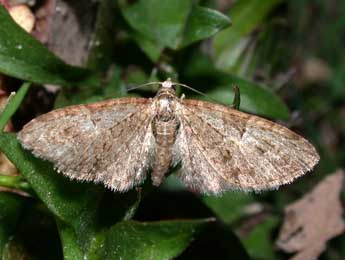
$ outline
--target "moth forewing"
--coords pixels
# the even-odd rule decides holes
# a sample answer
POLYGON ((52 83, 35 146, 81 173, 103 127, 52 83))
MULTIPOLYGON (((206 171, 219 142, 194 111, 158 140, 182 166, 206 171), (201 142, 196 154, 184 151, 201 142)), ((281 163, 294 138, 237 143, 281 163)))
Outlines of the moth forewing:
POLYGON ((151 109, 151 103, 149 99, 135 98, 121 98, 88 105, 81 105, 68 107, 52 111, 31 121, 19 132, 18 137, 24 148, 31 150, 36 156, 53 162, 58 171, 73 179, 99 182, 114 190, 125 191, 140 183, 145 179, 154 142, 150 125, 152 116, 151 109))

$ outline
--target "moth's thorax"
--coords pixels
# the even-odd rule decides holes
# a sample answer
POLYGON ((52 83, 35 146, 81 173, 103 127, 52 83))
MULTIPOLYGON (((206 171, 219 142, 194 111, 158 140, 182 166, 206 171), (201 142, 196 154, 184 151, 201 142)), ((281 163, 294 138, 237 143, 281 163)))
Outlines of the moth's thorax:
POLYGON ((160 121, 164 121, 166 122, 174 119, 175 118, 175 114, 177 102, 176 91, 172 88, 166 88, 162 87, 158 92, 155 98, 156 112, 156 119, 160 121))

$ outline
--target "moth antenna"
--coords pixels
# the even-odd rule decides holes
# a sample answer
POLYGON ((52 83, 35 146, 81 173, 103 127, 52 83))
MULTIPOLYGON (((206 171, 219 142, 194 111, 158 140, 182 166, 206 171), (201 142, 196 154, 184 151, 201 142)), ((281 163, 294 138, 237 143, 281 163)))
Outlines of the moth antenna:
POLYGON ((132 88, 127 89, 127 91, 130 91, 140 88, 151 85, 155 85, 156 84, 161 85, 165 82, 170 81, 171 83, 176 85, 175 83, 171 82, 171 78, 167 78, 167 80, 163 82, 150 82, 136 86, 130 87, 132 88))
POLYGON ((194 92, 207 98, 212 101, 216 103, 218 103, 220 102, 212 98, 206 94, 191 87, 187 85, 180 83, 173 83, 173 85, 175 85, 183 87, 193 91, 194 92))
POLYGON ((127 91, 131 91, 137 89, 147 86, 156 84, 160 84, 163 82, 150 82, 148 83, 143 84, 136 86, 134 86, 128 89, 127 90, 127 91))

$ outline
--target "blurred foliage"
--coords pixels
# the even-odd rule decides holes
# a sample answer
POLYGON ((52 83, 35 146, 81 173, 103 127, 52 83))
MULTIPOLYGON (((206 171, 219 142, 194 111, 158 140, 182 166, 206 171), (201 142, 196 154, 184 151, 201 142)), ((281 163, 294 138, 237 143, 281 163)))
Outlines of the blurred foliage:
MULTIPOLYGON (((153 96, 157 88, 149 87, 127 93, 129 87, 170 77, 203 92, 220 103, 231 105, 234 96, 232 86, 237 84, 241 92, 241 110, 276 120, 280 120, 315 144, 322 159, 314 172, 279 190, 253 194, 229 192, 220 197, 199 196, 188 191, 171 175, 159 189, 152 188, 149 179, 142 187, 123 194, 114 193, 98 185, 71 181, 56 173, 50 163, 36 158, 21 148, 14 133, 0 133, 0 149, 17 167, 22 176, 0 176, 0 185, 30 193, 30 197, 0 191, 0 256, 4 259, 237 259, 288 259, 274 247, 278 226, 282 221, 284 205, 299 198, 327 174, 344 165, 345 115, 345 50, 344 46, 345 25, 345 2, 338 0, 323 1, 319 0, 239 0, 235 1, 207 0, 157 0, 119 1, 99 0, 96 19, 87 62, 83 68, 68 65, 13 22, 5 9, 0 4, 0 73, 17 80, 8 81, 12 88, 18 89, 21 81, 34 83, 29 90, 29 83, 23 83, 15 96, 10 99, 0 118, 0 130, 12 116, 17 130, 36 115, 28 113, 37 98, 36 88, 42 85, 58 85, 61 89, 55 97, 55 103, 49 100, 51 108, 129 95, 153 96)), ((345 242, 342 237, 331 241, 321 259, 345 259, 345 242)), ((203 98, 186 89, 180 89, 187 97, 203 98)))

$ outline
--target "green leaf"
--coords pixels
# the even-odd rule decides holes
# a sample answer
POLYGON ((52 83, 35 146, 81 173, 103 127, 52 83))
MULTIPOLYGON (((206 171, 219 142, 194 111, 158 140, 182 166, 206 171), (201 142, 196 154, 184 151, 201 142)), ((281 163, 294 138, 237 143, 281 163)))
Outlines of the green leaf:
POLYGON ((157 260, 162 259, 171 259, 182 253, 185 249, 197 236, 204 226, 205 227, 209 220, 192 220, 190 221, 172 221, 150 222, 123 221, 113 226, 108 232, 104 247, 104 257, 101 259, 153 259, 157 260))
POLYGON ((161 51, 166 47, 173 49, 178 49, 186 46, 192 43, 209 37, 231 24, 230 18, 214 10, 198 6, 189 0, 177 0, 173 1, 167 0, 140 0, 133 4, 122 4, 122 13, 128 24, 136 31, 132 34, 134 38, 149 57, 154 61, 158 59, 161 51))
POLYGON ((231 69, 238 61, 245 49, 248 43, 246 38, 257 26, 261 24, 263 20, 274 7, 281 3, 281 0, 266 0, 262 1, 250 0, 239 0, 230 10, 229 14, 232 18, 233 24, 231 28, 223 30, 215 37, 213 46, 216 59, 216 67, 225 71, 231 71, 231 69))
POLYGON ((31 84, 32 83, 24 83, 20 88, 18 92, 14 96, 10 98, 9 102, 6 106, 3 111, 0 112, 0 131, 3 131, 7 123, 16 111, 20 105, 26 94, 31 84))
POLYGON ((40 43, 16 24, 12 19, 4 7, 0 4, 0 73, 24 80, 34 82, 40 84, 73 85, 82 85, 95 86, 100 84, 99 78, 97 77, 88 70, 68 65, 58 58, 40 43))
POLYGON ((185 26, 184 34, 180 47, 186 46, 192 43, 209 37, 215 34, 219 31, 231 25, 231 20, 226 16, 219 12, 215 10, 198 6, 195 6, 192 10, 189 16, 189 19, 185 26))
POLYGON ((184 26, 187 21, 189 12, 191 12, 192 6, 192 1, 186 0, 177 0, 173 1, 167 0, 140 0, 132 4, 130 4, 122 7, 122 12, 124 17, 131 27, 141 34, 155 43, 155 45, 162 47, 169 47, 175 49, 181 40, 184 26))
POLYGON ((0 259, 3 255, 4 246, 8 243, 10 237, 15 230, 20 217, 21 211, 25 201, 25 199, 20 197, 17 195, 2 192, 0 195, 0 259))

